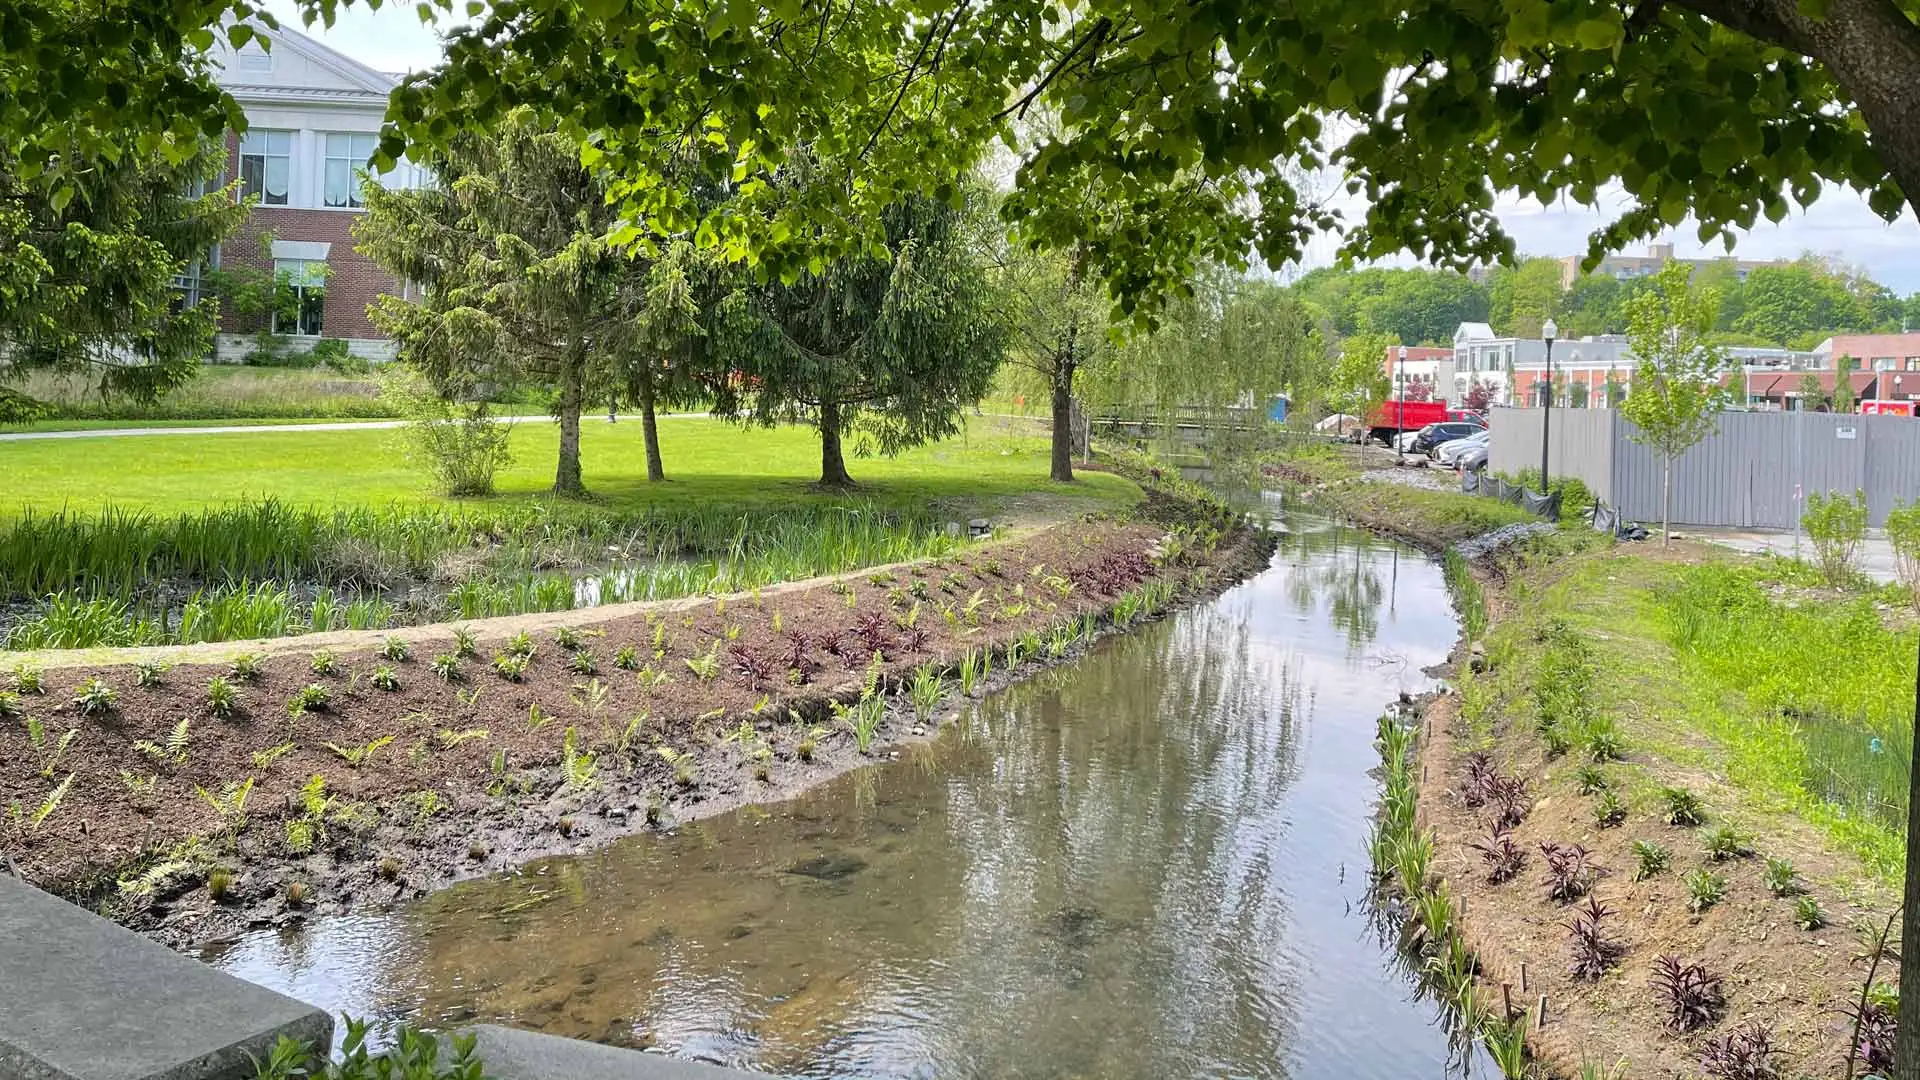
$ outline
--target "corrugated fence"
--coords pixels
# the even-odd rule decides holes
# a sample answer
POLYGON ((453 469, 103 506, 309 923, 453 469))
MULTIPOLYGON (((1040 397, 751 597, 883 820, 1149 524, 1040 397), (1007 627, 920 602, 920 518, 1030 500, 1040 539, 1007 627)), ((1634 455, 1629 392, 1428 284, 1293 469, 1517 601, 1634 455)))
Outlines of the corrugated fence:
MULTIPOLYGON (((1675 524, 1788 529, 1795 527, 1804 494, 1828 491, 1867 493, 1870 523, 1879 527, 1894 504, 1920 498, 1920 420, 1904 417, 1791 412, 1722 413, 1717 431, 1675 462, 1672 513, 1675 524)), ((1555 476, 1578 476, 1596 496, 1630 518, 1656 522, 1661 516, 1662 466, 1657 454, 1628 437, 1633 428, 1615 409, 1552 409, 1549 469, 1555 476)), ((1539 466, 1543 409, 1492 409, 1489 468, 1505 474, 1539 466)))

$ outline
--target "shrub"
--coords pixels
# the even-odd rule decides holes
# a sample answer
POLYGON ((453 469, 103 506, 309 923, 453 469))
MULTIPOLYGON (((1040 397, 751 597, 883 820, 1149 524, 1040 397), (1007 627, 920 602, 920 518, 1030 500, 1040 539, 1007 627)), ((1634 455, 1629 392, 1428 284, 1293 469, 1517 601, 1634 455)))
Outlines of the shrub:
POLYGON ((486 402, 449 402, 433 390, 422 377, 393 365, 392 373, 382 380, 382 400, 391 404, 395 412, 407 420, 404 434, 413 459, 433 476, 437 487, 447 495, 458 497, 487 496, 493 494, 495 473, 512 463, 511 425, 494 419, 486 402))
POLYGON ((1911 503, 1896 505, 1887 515, 1885 530, 1895 555, 1898 579, 1907 589, 1916 608, 1920 610, 1920 498, 1911 503))
POLYGON ((1710 1026, 1718 1020, 1724 1003, 1720 977, 1707 971, 1703 965, 1683 963, 1677 956, 1665 955, 1656 960, 1650 985, 1665 1016, 1665 1024, 1669 1031, 1682 1034, 1710 1026))
POLYGON ((1851 497, 1835 492, 1809 494, 1802 522, 1814 547, 1820 571, 1829 584, 1837 587, 1847 585, 1855 575, 1854 564, 1858 547, 1866 534, 1867 506, 1864 492, 1856 491, 1851 497))

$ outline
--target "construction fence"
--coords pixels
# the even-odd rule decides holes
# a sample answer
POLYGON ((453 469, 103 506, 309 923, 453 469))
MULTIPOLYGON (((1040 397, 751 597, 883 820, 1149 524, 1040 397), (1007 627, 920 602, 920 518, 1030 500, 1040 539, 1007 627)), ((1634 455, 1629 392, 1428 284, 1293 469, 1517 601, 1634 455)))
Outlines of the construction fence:
MULTIPOLYGON (((1798 412, 1728 412, 1720 416, 1717 430, 1674 462, 1672 517, 1674 524, 1771 529, 1794 529, 1808 493, 1864 491, 1871 525, 1880 527, 1894 504, 1920 498, 1920 421, 1909 417, 1798 412)), ((1654 451, 1629 438, 1634 427, 1615 409, 1555 409, 1551 410, 1548 469, 1553 475, 1578 477, 1596 497, 1627 519, 1660 520, 1663 462, 1654 451)), ((1545 409, 1492 408, 1488 470, 1508 474, 1539 468, 1545 409)))

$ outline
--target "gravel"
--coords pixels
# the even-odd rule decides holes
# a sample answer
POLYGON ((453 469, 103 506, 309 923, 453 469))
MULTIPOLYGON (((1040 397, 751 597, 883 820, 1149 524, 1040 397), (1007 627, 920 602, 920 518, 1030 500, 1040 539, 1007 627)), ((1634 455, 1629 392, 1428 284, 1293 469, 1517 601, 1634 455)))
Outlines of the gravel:
POLYGON ((1509 524, 1459 542, 1456 547, 1461 556, 1470 561, 1476 561, 1491 557, 1503 549, 1519 542, 1528 536, 1556 530, 1559 526, 1547 520, 1509 524))

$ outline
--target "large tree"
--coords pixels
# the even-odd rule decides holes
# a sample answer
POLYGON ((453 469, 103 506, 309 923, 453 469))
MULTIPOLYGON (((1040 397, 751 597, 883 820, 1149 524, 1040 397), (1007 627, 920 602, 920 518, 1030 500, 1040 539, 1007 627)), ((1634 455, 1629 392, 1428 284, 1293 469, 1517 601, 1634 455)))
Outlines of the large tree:
POLYGON ((27 177, 24 164, 0 151, 0 421, 29 419, 45 408, 18 385, 33 371, 53 372, 86 382, 94 394, 149 402, 191 378, 212 351, 218 304, 198 296, 196 286, 213 246, 239 228, 248 210, 226 190, 207 191, 217 160, 210 142, 179 163, 162 154, 123 153, 68 172, 56 188, 27 177))
POLYGON ((355 229, 362 251, 398 276, 425 287, 418 301, 382 295, 370 313, 376 324, 400 343, 401 355, 450 397, 484 388, 530 384, 551 390, 560 439, 553 491, 567 495, 584 494, 580 452, 581 417, 591 392, 626 389, 642 407, 649 479, 663 479, 652 410, 679 385, 672 373, 686 361, 682 343, 699 334, 684 244, 665 259, 649 259, 609 241, 618 219, 601 182, 581 164, 578 148, 532 109, 507 114, 492 134, 468 133, 426 160, 438 182, 426 188, 396 191, 366 185, 367 213, 355 229))
MULTIPOLYGON (((757 425, 797 422, 815 425, 821 437, 821 486, 838 488, 854 484, 845 464, 844 438, 855 436, 857 450, 889 455, 960 431, 962 407, 978 401, 986 392, 1005 352, 1005 325, 989 299, 985 270, 966 229, 980 226, 939 200, 912 197, 882 211, 885 249, 870 256, 841 256, 795 275, 791 281, 744 282, 717 305, 709 327, 714 355, 725 373, 712 384, 715 412, 757 425)), ((795 193, 808 198, 806 182, 795 182, 795 193)))
POLYGON ((1005 359, 1039 383, 1049 398, 1051 419, 1050 479, 1061 482, 1072 482, 1074 379, 1082 368, 1097 362, 1111 351, 1107 315, 1110 308, 1088 265, 1089 257, 1083 247, 1064 252, 1034 249, 1012 237, 992 247, 993 301, 1001 307, 1010 338, 1005 359))

